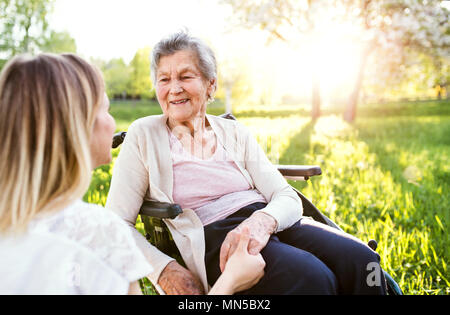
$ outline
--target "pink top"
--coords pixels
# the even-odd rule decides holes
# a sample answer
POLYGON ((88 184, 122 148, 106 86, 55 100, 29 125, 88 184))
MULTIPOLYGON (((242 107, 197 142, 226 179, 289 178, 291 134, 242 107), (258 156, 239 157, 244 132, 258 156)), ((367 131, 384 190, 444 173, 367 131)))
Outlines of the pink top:
POLYGON ((266 202, 263 196, 255 189, 251 189, 250 185, 234 162, 230 159, 222 146, 218 144, 213 156, 208 159, 201 159, 194 156, 185 150, 179 140, 168 129, 169 135, 173 166, 174 185, 173 190, 173 196, 174 202, 178 204, 183 208, 188 208, 194 210, 204 225, 223 219, 240 209, 255 202, 266 202))

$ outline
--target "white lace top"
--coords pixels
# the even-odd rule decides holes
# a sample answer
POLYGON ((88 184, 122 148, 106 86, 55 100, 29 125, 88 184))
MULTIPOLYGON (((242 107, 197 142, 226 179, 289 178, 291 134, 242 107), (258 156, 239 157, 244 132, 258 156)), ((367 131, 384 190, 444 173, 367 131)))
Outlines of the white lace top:
POLYGON ((21 236, 0 237, 0 294, 127 294, 130 283, 150 274, 153 270, 138 248, 126 223, 114 213, 101 207, 78 201, 61 211, 48 217, 35 220, 30 224, 27 233, 21 236))

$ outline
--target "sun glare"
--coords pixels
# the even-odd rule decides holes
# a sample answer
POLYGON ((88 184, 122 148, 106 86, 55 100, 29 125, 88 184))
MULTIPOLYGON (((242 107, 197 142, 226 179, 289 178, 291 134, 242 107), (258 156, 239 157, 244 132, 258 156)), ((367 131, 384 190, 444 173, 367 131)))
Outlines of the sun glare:
POLYGON ((349 23, 339 24, 326 19, 322 24, 318 33, 313 35, 309 57, 311 61, 310 65, 315 68, 310 71, 317 71, 317 74, 325 106, 340 98, 346 98, 350 92, 355 83, 357 72, 359 65, 362 47, 353 38, 359 38, 362 33, 358 27, 349 23))
POLYGON ((277 49, 278 55, 276 59, 279 65, 280 65, 276 75, 280 78, 278 88, 284 93, 295 94, 295 92, 300 90, 299 86, 305 87, 303 92, 310 94, 313 77, 316 77, 319 83, 324 107, 333 105, 337 99, 346 99, 355 83, 362 47, 352 39, 360 33, 357 27, 351 25, 341 24, 335 24, 329 22, 320 29, 324 31, 318 31, 305 37, 297 47, 293 48, 287 45, 277 49))

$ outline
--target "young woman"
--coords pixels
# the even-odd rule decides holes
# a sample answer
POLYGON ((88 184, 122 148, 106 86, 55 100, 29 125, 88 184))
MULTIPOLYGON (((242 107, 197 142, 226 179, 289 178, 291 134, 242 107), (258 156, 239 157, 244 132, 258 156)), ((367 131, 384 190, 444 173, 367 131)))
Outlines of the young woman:
MULTIPOLYGON (((104 83, 99 71, 81 58, 71 54, 56 55, 42 54, 35 57, 19 56, 12 59, 4 68, 0 75, 0 138, 2 142, 0 155, 0 294, 114 294, 141 293, 137 280, 152 273, 153 269, 138 248, 127 225, 117 215, 98 206, 85 203, 80 200, 90 184, 91 172, 94 168, 111 161, 110 151, 115 125, 114 118, 108 113, 109 102, 104 91, 104 83)), ((239 249, 227 264, 224 273, 209 293, 231 294, 253 285, 262 277, 265 264, 261 255, 248 255, 249 231, 245 230, 241 235, 239 249)))

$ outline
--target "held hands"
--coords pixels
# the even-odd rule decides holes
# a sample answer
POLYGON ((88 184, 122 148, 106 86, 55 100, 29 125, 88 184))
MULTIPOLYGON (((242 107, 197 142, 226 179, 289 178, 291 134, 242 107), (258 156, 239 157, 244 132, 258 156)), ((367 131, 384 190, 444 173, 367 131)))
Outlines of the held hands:
POLYGON ((250 233, 248 247, 248 253, 251 255, 257 255, 266 246, 271 234, 275 232, 276 226, 276 221, 270 216, 261 212, 256 212, 249 217, 249 218, 245 220, 236 228, 228 233, 221 247, 220 254, 220 269, 223 273, 225 265, 236 249, 239 243, 243 229, 247 228, 250 233))
POLYGON ((225 268, 220 278, 223 278, 223 282, 228 283, 228 287, 223 286, 221 294, 232 294, 252 287, 263 277, 264 273, 265 262, 260 254, 253 255, 248 252, 248 248, 250 240, 250 233, 248 227, 243 227, 239 236, 237 245, 233 254, 229 258, 226 263, 225 268))
MULTIPOLYGON (((276 230, 276 221, 270 216, 261 212, 256 212, 242 223, 236 228, 228 233, 222 245, 220 253, 220 268, 223 273, 212 289, 210 294, 232 294, 249 288, 253 286, 261 279, 264 274, 265 263, 260 252, 266 245, 271 235, 276 230)), ((158 283, 167 294, 184 294, 189 295, 200 294, 204 294, 203 287, 198 279, 188 270, 180 265, 175 260, 168 264, 159 277, 158 283)))

